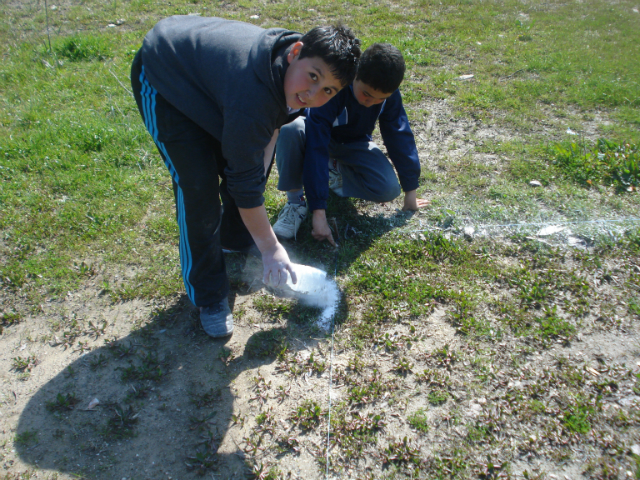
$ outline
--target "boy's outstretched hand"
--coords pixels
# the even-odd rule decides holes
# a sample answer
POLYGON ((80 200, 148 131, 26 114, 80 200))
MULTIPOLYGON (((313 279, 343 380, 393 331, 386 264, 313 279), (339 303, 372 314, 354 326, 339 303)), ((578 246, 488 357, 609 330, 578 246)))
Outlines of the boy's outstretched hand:
POLYGON ((326 216, 326 210, 314 210, 312 220, 312 235, 316 240, 321 241, 327 240, 332 246, 336 247, 336 244, 333 238, 332 233, 327 221, 326 216))
POLYGON ((288 275, 291 275, 292 283, 297 283, 297 277, 287 253, 283 246, 279 243, 269 221, 264 205, 248 209, 238 208, 240 214, 244 223, 255 242, 262 255, 263 267, 264 271, 263 280, 265 284, 277 287, 285 285, 288 275))
POLYGON ((402 210, 405 211, 416 211, 428 205, 430 201, 423 199, 418 199, 417 196, 416 190, 405 192, 404 203, 402 210))
POLYGON ((279 243, 275 243, 274 247, 262 252, 263 269, 264 267, 263 283, 276 287, 282 286, 286 283, 288 274, 292 279, 292 283, 297 283, 297 277, 287 253, 283 246, 279 243))

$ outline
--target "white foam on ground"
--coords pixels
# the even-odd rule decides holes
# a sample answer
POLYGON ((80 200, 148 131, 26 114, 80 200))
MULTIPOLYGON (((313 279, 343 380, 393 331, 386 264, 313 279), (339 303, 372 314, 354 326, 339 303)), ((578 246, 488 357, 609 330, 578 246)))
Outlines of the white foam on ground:
POLYGON ((331 322, 336 312, 340 294, 337 284, 332 280, 328 278, 326 272, 316 268, 299 264, 292 264, 297 276, 297 283, 294 285, 289 277, 285 287, 278 289, 280 293, 284 296, 296 299, 305 305, 323 309, 321 316, 316 322, 317 326, 325 331, 329 331, 331 327, 331 322))

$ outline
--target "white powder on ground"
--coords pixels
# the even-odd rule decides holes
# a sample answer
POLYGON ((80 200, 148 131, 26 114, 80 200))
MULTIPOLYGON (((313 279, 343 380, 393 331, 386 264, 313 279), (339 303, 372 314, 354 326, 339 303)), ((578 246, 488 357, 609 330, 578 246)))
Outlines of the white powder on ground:
POLYGON ((317 326, 325 331, 329 331, 331 327, 331 322, 336 310, 339 299, 339 290, 335 282, 327 277, 326 272, 316 268, 299 264, 293 264, 293 268, 297 276, 297 283, 293 284, 290 277, 286 282, 286 286, 278 289, 278 292, 284 296, 296 299, 305 305, 323 309, 321 316, 317 321, 317 326))

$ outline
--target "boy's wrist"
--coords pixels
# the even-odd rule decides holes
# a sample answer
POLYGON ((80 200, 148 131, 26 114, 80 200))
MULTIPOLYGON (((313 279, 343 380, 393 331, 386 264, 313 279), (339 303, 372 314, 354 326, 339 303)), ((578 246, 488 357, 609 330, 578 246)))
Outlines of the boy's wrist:
POLYGON ((317 210, 313 210, 312 214, 314 218, 325 218, 326 220, 326 210, 324 209, 315 209, 317 210))

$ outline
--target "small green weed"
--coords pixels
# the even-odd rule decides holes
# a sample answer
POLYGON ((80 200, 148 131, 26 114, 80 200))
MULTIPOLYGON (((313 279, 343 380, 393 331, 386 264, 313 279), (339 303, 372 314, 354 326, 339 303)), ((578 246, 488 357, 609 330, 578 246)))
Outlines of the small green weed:
MULTIPOLYGON (((584 473, 588 474, 589 478, 592 478, 600 480, 617 480, 622 477, 629 478, 629 474, 624 475, 626 470, 620 465, 620 460, 606 457, 600 457, 598 458, 589 460, 586 465, 584 473)), ((636 478, 640 478, 637 474, 636 473, 636 478)))
POLYGON ((282 453, 293 451, 295 453, 299 453, 301 448, 299 440, 295 437, 291 435, 286 434, 279 436, 276 441, 278 445, 278 450, 282 453))
POLYGON ((135 436, 134 428, 138 421, 138 413, 136 413, 131 405, 125 408, 118 405, 116 405, 114 409, 114 413, 108 421, 106 426, 103 431, 104 436, 120 439, 130 438, 135 436))
POLYGON ((441 405, 445 403, 449 397, 449 393, 445 390, 441 389, 433 389, 428 393, 427 398, 430 404, 436 406, 441 405))
POLYGON ((544 317, 537 320, 539 324, 539 334, 545 342, 546 341, 558 338, 570 339, 575 332, 575 327, 570 323, 557 315, 557 308, 555 304, 551 309, 545 309, 544 317))
POLYGON ((189 393, 190 401, 199 408, 206 407, 212 407, 216 405, 219 401, 223 392, 218 388, 216 389, 212 388, 207 391, 199 393, 193 391, 189 393))
POLYGON ((133 402, 147 397, 152 389, 149 383, 145 384, 131 385, 131 388, 128 392, 124 400, 124 402, 128 404, 133 402))
POLYGON ((207 431, 210 422, 217 413, 214 411, 202 415, 194 415, 189 417, 190 430, 196 430, 201 432, 207 431))
POLYGON ((96 370, 100 368, 105 366, 108 362, 108 357, 100 353, 99 355, 92 357, 89 363, 91 369, 95 371, 96 370))
POLYGON ((35 354, 24 358, 19 356, 12 359, 12 367, 15 371, 24 373, 26 372, 30 372, 39 362, 35 354))
POLYGON ((136 351, 137 345, 131 343, 127 343, 123 342, 121 343, 114 341, 105 339, 105 343, 109 350, 114 356, 118 358, 122 358, 133 355, 136 351))
POLYGON ((384 450, 381 456, 383 463, 408 464, 420 465, 421 462, 420 457, 420 452, 418 448, 411 445, 406 436, 401 441, 391 442, 384 450))
POLYGON ((309 429, 315 427, 319 423, 322 413, 320 405, 313 400, 309 399, 304 401, 302 405, 298 407, 292 418, 305 429, 309 429))
POLYGON ((436 387, 444 389, 449 388, 451 383, 449 375, 448 375, 442 371, 434 369, 425 369, 421 372, 416 373, 416 378, 419 382, 424 383, 429 386, 436 387))
POLYGON ((199 476, 203 476, 217 466, 218 462, 217 452, 219 444, 219 442, 211 431, 207 431, 201 436, 201 440, 195 455, 187 457, 186 465, 189 470, 194 470, 199 476))
POLYGON ((335 440, 342 448, 345 454, 351 458, 356 458, 361 455, 366 445, 374 444, 376 441, 376 436, 386 425, 383 414, 355 412, 349 413, 347 405, 342 405, 337 408, 331 420, 331 432, 335 440))
POLYGON ((37 441, 38 432, 35 430, 27 430, 23 432, 16 435, 14 440, 17 445, 23 446, 27 446, 32 444, 37 441))
POLYGON ((427 433, 429 429, 428 422, 428 418, 425 410, 421 408, 409 416, 407 419, 411 427, 419 432, 423 433, 427 433))
POLYGON ((23 317, 20 313, 14 312, 3 312, 0 318, 0 334, 2 334, 4 327, 8 327, 19 323, 23 317))
POLYGON ((189 470, 193 470, 200 476, 206 475, 206 472, 214 468, 217 464, 217 455, 209 451, 200 451, 195 453, 195 455, 187 457, 186 466, 189 470))
POLYGON ((253 378, 255 395, 250 400, 257 400, 261 404, 265 404, 269 397, 269 391, 271 388, 271 381, 267 381, 258 370, 257 376, 253 378))
POLYGON ((405 375, 412 372, 413 367, 413 363, 409 361, 405 356, 401 358, 397 359, 392 368, 396 372, 401 375, 405 375))
POLYGON ((235 356, 234 352, 230 349, 225 347, 222 347, 219 353, 218 357, 224 364, 228 366, 233 360, 235 356))
POLYGON ((125 382, 150 380, 156 382, 160 381, 164 377, 166 372, 163 370, 162 365, 158 358, 157 353, 153 352, 146 352, 141 355, 141 365, 130 364, 128 367, 122 368, 121 380, 125 382))
POLYGON ((364 404, 376 402, 382 398, 384 394, 388 393, 397 389, 398 385, 394 379, 385 379, 377 369, 374 369, 371 376, 355 382, 355 385, 350 388, 348 392, 348 401, 354 404, 364 404))
POLYGON ((256 462, 252 467, 250 464, 251 470, 251 478, 257 480, 277 480, 283 478, 281 471, 277 467, 264 464, 260 462, 256 462))
POLYGON ((591 429, 591 424, 589 419, 594 412, 593 407, 587 404, 579 404, 570 407, 569 411, 564 414, 563 419, 563 423, 566 429, 573 432, 584 434, 588 433, 591 429))
POLYGON ((437 366, 447 368, 451 368, 454 364, 460 360, 460 353, 457 351, 452 349, 449 344, 445 344, 445 345, 437 349, 430 354, 426 354, 426 358, 434 360, 437 366))
POLYGON ((102 324, 98 324, 100 323, 96 322, 95 326, 92 321, 88 321, 88 329, 90 333, 90 335, 94 337, 94 339, 97 339, 104 334, 107 327, 107 321, 103 320, 102 324))
POLYGON ((76 397, 75 393, 70 393, 64 394, 58 393, 55 400, 49 401, 46 402, 46 409, 51 412, 65 412, 73 410, 75 406, 79 401, 76 397))
POLYGON ((317 374, 321 374, 325 372, 327 366, 325 361, 315 357, 315 352, 312 352, 306 360, 304 358, 300 353, 295 354, 287 351, 282 355, 280 357, 280 361, 278 365, 278 370, 287 372, 295 376, 299 376, 306 373, 317 374))
MULTIPOLYGON (((434 478, 465 478, 465 474, 469 469, 470 462, 467 456, 467 450, 463 450, 455 447, 452 451, 439 452, 426 462, 427 468, 434 473, 434 478)), ((487 480, 492 477, 486 477, 487 480)))

